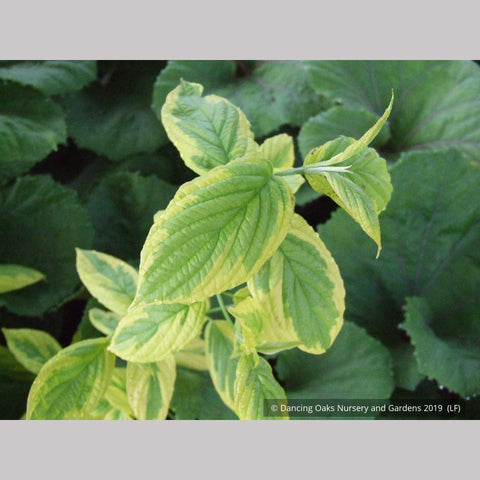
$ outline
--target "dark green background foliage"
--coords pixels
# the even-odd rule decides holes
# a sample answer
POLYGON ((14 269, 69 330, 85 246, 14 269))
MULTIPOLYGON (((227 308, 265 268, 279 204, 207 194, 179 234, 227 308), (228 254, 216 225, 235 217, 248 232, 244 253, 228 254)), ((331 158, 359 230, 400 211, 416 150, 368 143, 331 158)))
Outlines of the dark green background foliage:
MULTIPOLYGON (((318 357, 294 350, 267 358, 289 398, 466 399, 468 418, 479 418, 480 363, 480 68, 474 61, 148 61, 3 61, 0 70, 0 263, 15 263, 40 270, 48 280, 0 297, 0 327, 41 329, 50 332, 64 347, 73 341, 100 335, 88 322, 88 310, 96 305, 81 286, 75 267, 75 247, 100 250, 138 266, 139 253, 156 212, 165 208, 179 186, 194 177, 168 139, 160 121, 160 111, 167 94, 182 79, 203 84, 207 93, 226 97, 246 113, 258 141, 277 133, 288 133, 295 138, 297 165, 311 149, 343 134, 357 139, 384 111, 394 90, 395 100, 390 119, 372 145, 388 160, 394 191, 386 211, 380 215, 383 251, 376 261, 376 246, 358 226, 329 200, 304 185, 297 194, 297 209, 319 233, 340 267, 346 290, 345 326, 330 351, 318 357)), ((229 419, 234 417, 218 397, 208 374, 180 368, 169 418, 229 419)), ((0 339, 0 413, 1 419, 18 419, 25 411, 26 397, 33 378, 6 349, 3 335, 0 339)))

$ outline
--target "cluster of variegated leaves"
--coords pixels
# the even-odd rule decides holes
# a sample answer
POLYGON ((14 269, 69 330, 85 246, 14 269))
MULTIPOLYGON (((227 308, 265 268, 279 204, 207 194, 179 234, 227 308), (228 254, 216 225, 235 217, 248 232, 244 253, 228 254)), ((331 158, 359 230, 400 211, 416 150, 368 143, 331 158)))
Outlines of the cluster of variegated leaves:
POLYGON ((303 167, 294 168, 294 146, 292 137, 281 133, 257 145, 245 114, 226 99, 212 95, 204 97, 202 85, 183 81, 168 96, 162 110, 162 123, 185 163, 200 176, 182 186, 166 209, 157 213, 141 253, 139 272, 121 260, 97 251, 77 250, 77 271, 86 288, 108 311, 96 308, 89 311, 90 322, 106 337, 79 341, 62 350, 42 331, 29 366, 25 358, 27 333, 4 329, 9 348, 25 366, 38 374, 28 398, 26 419, 111 418, 166 419, 176 379, 176 365, 210 371, 213 384, 225 404, 241 419, 265 419, 263 399, 287 399, 265 356, 296 347, 312 354, 322 354, 332 345, 343 324, 345 290, 337 265, 317 233, 294 210, 294 194, 306 177, 313 189, 333 198, 381 248, 378 216, 390 199, 392 189, 386 162, 368 145, 380 131, 392 109, 393 98, 381 119, 357 141, 343 136, 314 149, 306 156, 303 167), (224 319, 214 319, 217 312, 222 312, 224 319))

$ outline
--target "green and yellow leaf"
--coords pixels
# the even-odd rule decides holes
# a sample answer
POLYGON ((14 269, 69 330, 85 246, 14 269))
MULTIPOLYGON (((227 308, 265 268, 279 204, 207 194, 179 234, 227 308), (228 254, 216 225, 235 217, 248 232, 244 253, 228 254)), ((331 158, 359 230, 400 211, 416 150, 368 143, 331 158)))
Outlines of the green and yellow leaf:
POLYGON ((76 248, 77 260, 76 262, 77 270, 81 280, 90 293, 101 303, 107 308, 120 315, 124 315, 127 311, 135 295, 137 283, 138 275, 135 269, 125 262, 110 255, 92 250, 84 250, 76 248))
POLYGON ((230 409, 234 411, 234 384, 238 362, 238 358, 234 357, 234 350, 235 334, 234 330, 228 322, 224 321, 210 321, 205 329, 206 351, 210 374, 213 384, 221 399, 230 409))
POLYGON ((186 165, 199 174, 205 173, 217 166, 226 164, 231 161, 256 151, 258 147, 254 141, 254 136, 248 120, 241 110, 224 98, 213 95, 202 97, 203 91, 203 85, 182 81, 179 86, 169 93, 161 111, 161 119, 168 136, 179 152, 186 165))
POLYGON ((111 405, 104 397, 98 405, 92 412, 85 416, 81 419, 88 420, 132 420, 132 416, 128 414, 124 411, 116 408, 111 405))
POLYGON ((248 288, 245 284, 245 286, 239 289, 234 293, 232 298, 233 304, 234 306, 239 304, 240 302, 249 297, 250 297, 250 293, 248 288))
POLYGON ((127 369, 123 367, 115 367, 110 382, 104 397, 115 410, 121 411, 130 417, 133 417, 133 411, 127 396, 127 369))
POLYGON ((11 329, 3 328, 2 331, 5 336, 9 350, 10 350, 20 364, 33 373, 37 374, 41 368, 47 361, 61 350, 61 346, 56 339, 46 332, 40 330, 24 328, 16 329, 11 329))
POLYGON ((34 375, 23 367, 18 361, 13 354, 7 347, 0 345, 0 382, 6 382, 11 385, 15 382, 24 382, 29 384, 34 380, 34 375))
POLYGON ((385 123, 392 108, 393 97, 386 111, 373 127, 366 132, 359 140, 342 136, 323 145, 311 151, 305 159, 304 163, 307 179, 314 190, 327 195, 349 214, 376 243, 378 247, 377 257, 381 249, 381 237, 378 216, 385 208, 391 196, 392 187, 386 161, 378 155, 374 149, 368 148, 368 144, 373 140, 385 123), (320 162, 329 167, 345 167, 348 171, 324 171, 316 174, 314 165, 320 162))
POLYGON ((295 194, 305 182, 305 178, 301 175, 297 174, 293 175, 290 175, 282 177, 291 190, 293 194, 295 194))
POLYGON ((110 381, 103 398, 90 414, 93 419, 118 420, 130 420, 134 418, 134 414, 127 397, 126 388, 126 367, 115 367, 112 374, 110 381))
POLYGON ((40 272, 34 269, 18 265, 2 264, 4 265, 0 265, 0 294, 20 289, 45 279, 46 277, 40 272))
POLYGON ((105 415, 103 419, 104 420, 131 420, 131 417, 127 415, 124 411, 112 408, 105 415))
MULTIPOLYGON (((274 377, 271 367, 267 361, 262 357, 256 357, 253 355, 242 354, 239 359, 236 371, 236 376, 234 384, 234 410, 241 420, 262 420, 272 418, 264 415, 264 401, 273 399, 286 401, 286 393, 274 377)), ((288 419, 288 414, 279 412, 279 417, 283 419, 288 419)))
MULTIPOLYGON (((295 159, 294 146, 293 138, 286 134, 280 134, 273 137, 267 138, 260 147, 259 149, 260 157, 269 162, 273 165, 275 171, 278 171, 293 167, 295 159)), ((292 190, 292 193, 296 193, 305 180, 302 175, 287 175, 289 176, 282 177, 292 190)))
POLYGON ((180 351, 176 352, 174 355, 176 364, 182 367, 201 371, 208 370, 208 365, 205 350, 206 347, 205 342, 202 338, 198 337, 193 340, 180 351))
POLYGON ((104 334, 108 337, 111 337, 118 325, 121 318, 121 315, 111 312, 105 311, 101 309, 97 308, 91 308, 88 312, 89 319, 91 324, 98 330, 104 334))
POLYGON ((124 360, 141 363, 157 362, 182 349, 198 336, 206 320, 207 302, 198 302, 191 304, 146 304, 130 310, 128 314, 122 318, 112 338, 108 349, 124 360))
POLYGON ((106 350, 108 339, 104 338, 85 340, 74 344, 60 351, 43 366, 32 385, 27 402, 27 420, 52 419, 56 420, 88 418, 89 413, 93 411, 103 397, 108 386, 113 372, 115 360, 115 356, 106 350))
POLYGON ((345 290, 339 270, 334 260, 322 241, 302 217, 295 213, 290 231, 276 253, 272 257, 248 283, 248 287, 255 302, 249 299, 249 308, 256 310, 263 310, 263 326, 257 337, 258 344, 257 350, 264 353, 273 353, 296 346, 307 352, 317 354, 325 352, 332 344, 342 327, 343 319, 345 290))
POLYGON ((275 170, 281 170, 293 167, 295 158, 293 138, 289 135, 285 134, 280 134, 266 139, 260 147, 260 154, 263 159, 271 162, 275 170))
POLYGON ((248 354, 252 353, 256 353, 256 349, 259 343, 259 339, 262 331, 265 314, 260 303, 255 299, 249 296, 234 306, 228 309, 230 313, 237 319, 236 326, 240 334, 240 349, 248 354))
POLYGON ((247 161, 236 161, 220 167, 182 186, 168 207, 151 229, 141 254, 139 282, 133 306, 145 303, 166 302, 170 303, 199 301, 246 282, 276 250, 284 238, 290 226, 294 204, 293 195, 283 180, 273 176, 273 167, 268 162, 255 158, 247 161))
POLYGON ((358 140, 357 140, 336 157, 331 159, 328 164, 331 165, 339 164, 361 152, 372 142, 382 129, 386 122, 392 110, 394 97, 393 92, 388 106, 383 114, 373 126, 358 140))
POLYGON ((126 382, 128 399, 133 409, 135 416, 138 420, 162 420, 166 418, 168 413, 170 402, 173 394, 176 376, 176 367, 175 360, 173 355, 169 355, 159 362, 145 363, 139 363, 127 362, 127 378, 126 382))

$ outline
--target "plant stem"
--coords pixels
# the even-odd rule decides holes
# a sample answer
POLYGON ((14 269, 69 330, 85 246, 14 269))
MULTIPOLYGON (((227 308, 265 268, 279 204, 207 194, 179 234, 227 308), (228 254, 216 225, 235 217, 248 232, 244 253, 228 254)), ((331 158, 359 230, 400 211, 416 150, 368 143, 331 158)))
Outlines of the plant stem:
POLYGON ((222 298, 221 294, 216 294, 216 297, 220 307, 220 309, 222 312, 226 321, 230 323, 233 328, 234 326, 234 324, 232 319, 230 315, 227 310, 222 298))
POLYGON ((214 313, 223 312, 223 309, 220 307, 215 307, 210 309, 209 309, 207 313, 214 313))
POLYGON ((222 293, 222 295, 227 296, 231 298, 233 298, 235 295, 235 293, 231 293, 227 291, 226 291, 222 293))
POLYGON ((300 167, 296 168, 292 168, 283 170, 276 172, 275 171, 275 175, 280 176, 286 176, 298 174, 303 174, 304 172, 304 167, 300 167))
POLYGON ((326 165, 322 162, 318 163, 300 167, 283 170, 274 173, 278 176, 286 176, 300 174, 318 174, 320 175, 324 173, 331 172, 350 173, 354 173, 349 170, 351 166, 338 166, 326 165))
POLYGON ((354 172, 349 171, 352 165, 344 166, 325 166, 317 164, 313 164, 307 166, 303 168, 305 174, 322 174, 326 172, 332 172, 347 173, 351 174, 354 172))

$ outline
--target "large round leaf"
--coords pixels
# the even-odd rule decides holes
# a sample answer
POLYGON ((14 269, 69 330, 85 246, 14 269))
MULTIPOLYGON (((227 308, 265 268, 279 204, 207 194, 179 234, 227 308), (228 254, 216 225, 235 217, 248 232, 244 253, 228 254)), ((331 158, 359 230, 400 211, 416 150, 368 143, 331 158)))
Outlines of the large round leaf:
POLYGON ((168 92, 176 87, 182 78, 187 81, 201 83, 207 92, 226 98, 242 110, 251 123, 252 129, 256 136, 263 136, 287 124, 300 126, 311 116, 325 109, 328 104, 324 96, 314 91, 309 84, 307 71, 300 62, 271 61, 259 62, 243 77, 235 79, 235 63, 227 61, 172 61, 160 74, 155 84, 153 103, 154 111, 159 113, 168 92))
MULTIPOLYGON (((356 139, 361 137, 379 118, 376 114, 366 109, 359 109, 336 106, 311 118, 304 123, 299 133, 298 138, 299 150, 304 158, 311 150, 329 141, 334 140, 339 136, 351 137, 356 139)), ((382 129, 378 135, 372 142, 371 146, 375 148, 381 147, 390 137, 390 131, 387 123, 382 129)))
MULTIPOLYGON (((480 142, 480 67, 473 62, 467 61, 308 61, 303 64, 310 71, 312 87, 318 92, 326 95, 332 100, 339 100, 344 106, 366 109, 378 115, 382 113, 389 100, 393 88, 396 100, 390 117, 391 139, 385 144, 386 150, 398 152, 415 149, 438 149, 447 146, 455 146, 461 149, 467 156, 480 162, 479 146, 480 142)), ((346 123, 350 122, 348 112, 343 116, 346 123)))
POLYGON ((18 314, 34 316, 43 314, 47 310, 59 304, 72 294, 79 281, 75 268, 75 247, 90 248, 93 235, 93 228, 86 212, 80 204, 76 194, 71 190, 60 185, 47 176, 29 176, 18 179, 15 184, 0 193, 0 257, 5 263, 19 264, 39 270, 46 276, 46 280, 14 292, 2 294, 0 302, 6 305, 8 309, 18 314))
POLYGON ((0 84, 0 184, 13 177, 28 170, 36 163, 44 158, 61 143, 66 141, 66 127, 62 112, 58 105, 32 88, 3 80, 0 84))
POLYGON ((287 398, 320 399, 382 399, 389 398, 394 387, 392 364, 388 350, 378 341, 371 337, 361 328, 350 322, 346 322, 337 339, 329 351, 320 356, 304 353, 297 350, 282 352, 277 359, 276 368, 279 377, 287 393, 287 398))
POLYGON ((8 62, 0 68, 0 79, 8 79, 25 85, 29 85, 39 90, 47 96, 66 93, 79 90, 96 78, 96 61, 64 61, 48 60, 46 61, 14 61, 8 62))
POLYGON ((136 173, 124 172, 119 172, 104 176, 88 198, 87 207, 95 228, 94 246, 97 250, 102 251, 126 260, 138 260, 139 254, 153 221, 154 214, 158 211, 166 208, 169 202, 175 193, 176 188, 153 175, 147 176, 142 176, 136 173))
POLYGON ((405 322, 401 325, 409 335, 415 348, 416 358, 420 372, 436 379, 441 386, 465 397, 480 394, 480 344, 478 340, 480 329, 478 322, 471 324, 469 330, 456 332, 455 336, 445 336, 440 334, 442 328, 437 319, 433 322, 432 313, 428 304, 424 298, 415 297, 407 299, 406 316, 405 322))
POLYGON ((208 419, 213 420, 227 419, 232 420, 237 418, 233 412, 223 403, 213 385, 209 373, 194 371, 178 367, 174 391, 170 406, 175 415, 175 419, 182 420, 208 419))
MULTIPOLYGON (((478 336, 480 298, 478 286, 480 282, 480 205, 477 191, 480 180, 480 169, 476 164, 463 158, 458 151, 452 149, 446 152, 415 152, 404 154, 391 170, 393 191, 391 203, 380 218, 384 247, 379 260, 374 259, 374 251, 362 235, 360 229, 352 224, 344 212, 335 212, 330 221, 319 229, 320 234, 338 262, 346 288, 346 317, 360 324, 392 349, 397 368, 412 367, 412 349, 408 350, 408 336, 397 327, 402 320, 402 309, 408 296, 425 296, 431 310, 430 325, 437 337, 443 341, 461 342, 465 350, 473 357, 478 354, 475 346, 478 336)), ((449 354, 452 365, 467 362, 466 355, 453 356, 454 348, 449 354)), ((398 371, 396 380, 405 386, 405 376, 398 371)))
POLYGON ((221 88, 216 89, 214 93, 227 98, 240 107, 252 124, 252 128, 256 136, 263 136, 275 130, 280 126, 288 124, 295 126, 300 126, 311 116, 325 109, 328 104, 324 96, 318 93, 309 85, 307 72, 301 62, 285 62, 269 61, 262 64, 252 72, 252 74, 242 81, 237 83, 230 83, 221 88))
POLYGON ((80 147, 89 149, 114 160, 122 159, 130 155, 145 152, 150 154, 166 143, 167 139, 160 123, 150 108, 152 86, 162 65, 157 62, 132 62, 111 72, 111 76, 106 78, 104 83, 98 82, 79 92, 64 96, 60 101, 65 110, 69 134, 80 147))

